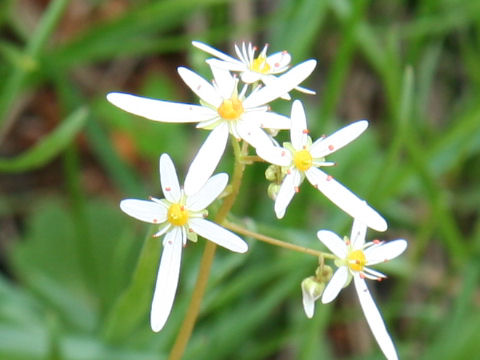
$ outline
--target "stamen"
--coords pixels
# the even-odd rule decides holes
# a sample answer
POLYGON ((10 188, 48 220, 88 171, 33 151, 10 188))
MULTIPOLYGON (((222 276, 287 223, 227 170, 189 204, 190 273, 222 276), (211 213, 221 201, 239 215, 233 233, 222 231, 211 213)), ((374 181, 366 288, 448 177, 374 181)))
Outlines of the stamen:
POLYGON ((304 134, 309 134, 310 131, 307 129, 303 129, 302 132, 304 134))

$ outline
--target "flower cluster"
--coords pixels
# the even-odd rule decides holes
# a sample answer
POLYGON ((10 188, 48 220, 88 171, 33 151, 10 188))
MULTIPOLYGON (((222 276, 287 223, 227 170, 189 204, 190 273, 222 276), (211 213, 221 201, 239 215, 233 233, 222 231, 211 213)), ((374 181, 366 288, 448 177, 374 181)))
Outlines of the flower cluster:
POLYGON ((325 158, 360 136, 369 126, 365 119, 350 124, 330 135, 313 141, 309 134, 304 106, 300 100, 293 100, 290 117, 272 112, 269 103, 277 99, 290 100, 293 89, 310 95, 315 93, 299 85, 314 71, 316 60, 308 60, 290 68, 291 55, 285 51, 267 56, 268 45, 256 56, 256 48, 249 44, 235 45, 236 58, 195 40, 192 45, 215 57, 206 61, 212 71, 213 81, 208 81, 186 67, 178 67, 178 74, 184 82, 200 99, 199 104, 178 103, 147 98, 124 93, 108 93, 107 98, 112 104, 128 112, 156 121, 170 123, 196 123, 198 128, 211 131, 191 162, 183 187, 180 187, 173 162, 166 153, 160 156, 160 180, 165 199, 136 200, 132 199, 123 200, 120 205, 123 211, 134 218, 159 226, 156 237, 163 236, 163 249, 151 308, 151 325, 154 332, 162 329, 171 311, 178 282, 182 248, 190 240, 196 243, 198 235, 234 252, 241 253, 248 251, 248 245, 238 236, 214 222, 205 219, 208 214, 206 208, 225 191, 228 181, 227 173, 212 175, 223 156, 230 134, 235 142, 245 144, 244 149, 253 148, 260 159, 270 164, 265 174, 269 182, 268 193, 274 200, 274 211, 278 218, 284 217, 288 206, 305 178, 317 190, 354 219, 351 237, 343 240, 331 231, 321 229, 316 236, 332 252, 337 268, 335 272, 320 259, 320 265, 315 274, 302 282, 303 305, 307 316, 312 318, 316 299, 328 304, 353 279, 366 320, 387 359, 397 359, 396 351, 378 310, 367 288, 365 279, 381 280, 386 276, 369 267, 378 263, 387 261, 401 254, 407 247, 406 240, 398 240, 387 243, 377 241, 365 243, 366 227, 379 231, 387 230, 387 224, 383 217, 366 202, 321 169, 335 164, 325 158), (280 145, 274 136, 281 130, 290 130, 290 141, 280 145))

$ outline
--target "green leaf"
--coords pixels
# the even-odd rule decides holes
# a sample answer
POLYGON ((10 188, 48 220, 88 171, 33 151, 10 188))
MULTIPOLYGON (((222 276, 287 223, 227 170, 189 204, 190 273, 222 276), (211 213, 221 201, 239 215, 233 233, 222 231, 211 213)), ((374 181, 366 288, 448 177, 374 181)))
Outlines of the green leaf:
POLYGON ((44 165, 61 152, 73 139, 82 128, 86 121, 88 112, 85 108, 80 108, 74 112, 68 117, 50 134, 39 143, 32 148, 12 159, 0 159, 0 171, 13 173, 17 172, 21 172, 38 168, 44 165))

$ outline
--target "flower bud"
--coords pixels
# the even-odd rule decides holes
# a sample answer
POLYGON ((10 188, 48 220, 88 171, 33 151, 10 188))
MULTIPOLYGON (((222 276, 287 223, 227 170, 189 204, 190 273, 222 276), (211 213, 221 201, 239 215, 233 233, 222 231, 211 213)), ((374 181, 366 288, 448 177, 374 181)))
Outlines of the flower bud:
POLYGON ((325 283, 320 281, 314 276, 309 277, 304 279, 301 284, 302 292, 303 304, 305 312, 308 318, 313 317, 314 311, 314 302, 320 298, 325 288, 325 283))
POLYGON ((275 183, 270 183, 268 187, 267 192, 268 196, 273 200, 275 200, 277 196, 280 189, 280 185, 279 185, 275 183))

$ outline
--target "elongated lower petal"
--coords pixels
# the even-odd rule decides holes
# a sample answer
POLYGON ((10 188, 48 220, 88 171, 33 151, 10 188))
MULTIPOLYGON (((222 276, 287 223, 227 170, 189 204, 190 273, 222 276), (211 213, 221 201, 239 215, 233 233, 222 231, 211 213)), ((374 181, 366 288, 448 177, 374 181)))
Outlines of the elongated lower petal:
POLYGON ((204 219, 200 218, 194 218, 189 221, 189 225, 191 229, 199 235, 229 250, 240 253, 245 253, 248 249, 247 243, 235 234, 214 223, 204 219))
POLYGON ((362 309, 368 324, 379 346, 388 360, 397 360, 398 358, 396 350, 379 311, 367 287, 365 280, 360 278, 361 277, 355 274, 354 279, 355 286, 362 309))
POLYGON ((226 62, 237 63, 244 66, 245 65, 238 60, 214 48, 202 42, 196 41, 192 41, 192 45, 203 51, 208 53, 226 62))
POLYGON ((292 157, 290 151, 278 146, 274 146, 268 145, 270 146, 257 146, 256 149, 257 154, 263 159, 269 163, 281 166, 287 166, 291 165, 292 161, 292 157))
POLYGON ((341 259, 346 258, 348 250, 345 243, 338 235, 331 231, 327 230, 321 230, 317 232, 317 236, 320 241, 335 255, 341 259))
POLYGON ((211 132, 199 150, 191 164, 185 179, 184 188, 186 195, 189 196, 198 192, 212 174, 217 166, 225 150, 228 137, 228 127, 226 123, 222 123, 211 132))
POLYGON ((286 175, 282 183, 276 198, 275 201, 274 208, 277 218, 281 219, 284 217, 286 210, 293 197, 295 194, 295 180, 294 171, 290 174, 286 175))
POLYGON ((239 136, 248 143, 255 148, 269 146, 274 146, 270 136, 262 129, 247 122, 243 121, 239 121, 236 127, 239 136))
POLYGON ((201 211, 209 206, 224 190, 228 182, 228 175, 224 173, 220 173, 222 174, 217 174, 210 178, 206 183, 199 191, 192 195, 187 198, 186 204, 188 209, 194 211, 201 211))
POLYGON ((151 310, 151 326, 153 331, 158 332, 163 328, 170 314, 174 299, 178 283, 181 259, 182 241, 181 228, 175 227, 165 235, 164 246, 158 272, 151 310))
POLYGON ((348 270, 346 266, 340 266, 337 270, 332 277, 326 287, 323 293, 321 301, 325 304, 330 302, 334 300, 347 282, 348 278, 348 270))
POLYGON ((175 167, 173 162, 168 154, 164 153, 160 157, 159 163, 160 179, 162 190, 166 199, 171 202, 175 203, 180 201, 181 194, 181 190, 176 171, 175 167))
POLYGON ((337 206, 345 212, 354 218, 357 218, 369 227, 378 231, 385 231, 387 228, 387 224, 383 217, 381 216, 363 200, 359 198, 348 189, 334 179, 333 178, 317 168, 312 167, 306 171, 306 176, 310 183, 320 191, 337 206))
POLYGON ((218 114, 213 110, 203 106, 165 101, 138 96, 124 93, 113 92, 106 95, 109 102, 123 110, 135 115, 141 116, 151 120, 170 123, 192 123, 209 120, 218 114))
POLYGON ((353 249, 362 249, 365 243, 366 234, 367 230, 367 227, 363 222, 356 218, 355 217, 353 222, 350 239, 351 243, 353 249))
POLYGON ((388 261, 402 254, 406 250, 407 246, 407 241, 403 239, 396 240, 390 241, 379 246, 368 248, 364 251, 365 256, 367 260, 367 265, 369 266, 388 261))
POLYGON ((362 120, 353 123, 342 128, 337 131, 331 135, 325 138, 321 138, 317 140, 312 144, 311 149, 311 153, 313 157, 324 157, 334 152, 348 144, 354 140, 359 136, 367 129, 368 125, 368 121, 362 120))
POLYGON ((160 204, 152 201, 132 199, 125 199, 120 202, 120 206, 121 210, 132 217, 137 219, 148 223, 159 224, 165 222, 167 219, 167 208, 160 204))

